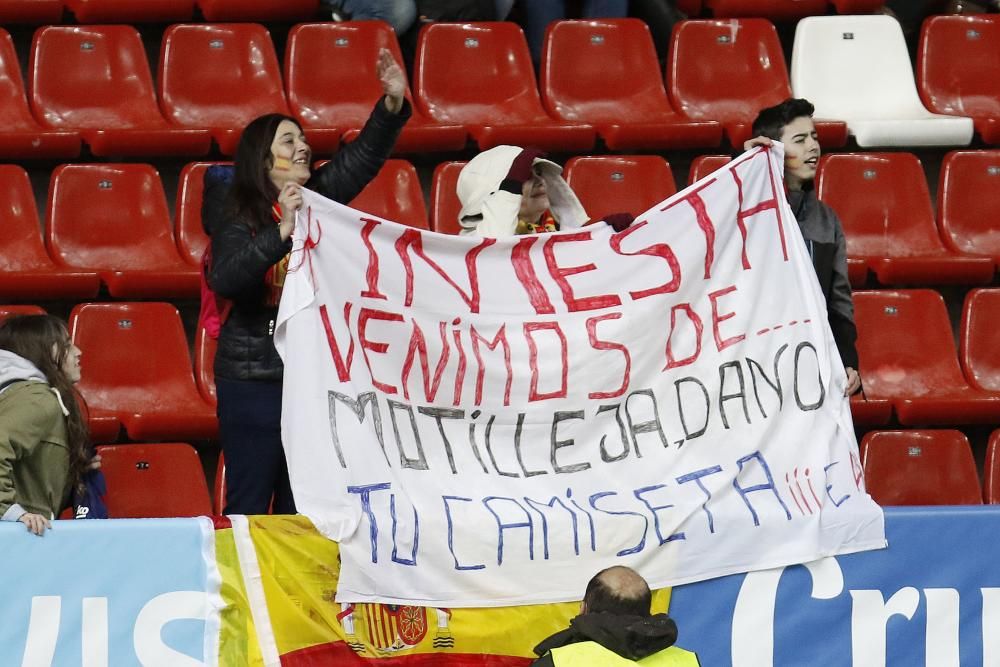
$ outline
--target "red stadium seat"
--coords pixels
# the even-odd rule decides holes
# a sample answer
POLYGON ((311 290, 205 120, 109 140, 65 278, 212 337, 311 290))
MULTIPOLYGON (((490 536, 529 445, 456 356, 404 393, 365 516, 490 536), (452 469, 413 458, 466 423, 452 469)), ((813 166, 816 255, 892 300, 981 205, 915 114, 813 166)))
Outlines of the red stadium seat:
POLYGON ((138 2, 134 0, 65 0, 67 6, 73 13, 79 23, 122 23, 169 22, 190 20, 193 16, 194 0, 142 0, 138 2))
POLYGON ((42 307, 34 305, 0 305, 0 325, 8 318, 13 316, 30 315, 39 315, 47 313, 42 307))
POLYGON ((209 129, 224 155, 233 155, 244 127, 254 118, 267 113, 290 114, 284 94, 280 68, 269 33, 263 26, 255 24, 176 24, 166 30, 161 43, 158 84, 161 104, 167 118, 183 127, 209 129))
POLYGON ((646 156, 614 156, 576 157, 569 160, 565 168, 565 179, 579 198, 591 220, 600 220, 609 214, 625 212, 637 217, 676 192, 676 187, 670 165, 661 156, 650 155, 646 156))
POLYGON ((78 305, 71 311, 70 328, 73 340, 83 353, 84 372, 78 387, 89 406, 117 415, 131 439, 142 440, 178 438, 187 439, 213 438, 217 432, 217 422, 214 408, 202 398, 196 386, 183 325, 176 307, 166 303, 145 302, 141 303, 91 303, 78 305))
POLYGON ((97 297, 100 287, 100 278, 96 272, 70 269, 56 265, 46 251, 42 241, 41 228, 32 187, 25 169, 15 165, 0 165, 0 216, 3 220, 4 232, 0 239, 0 255, 3 259, 3 269, 0 273, 0 300, 26 300, 97 297))
POLYGON ((991 282, 994 272, 994 261, 987 257, 960 254, 946 247, 938 232, 923 169, 917 157, 909 153, 828 154, 821 159, 816 185, 818 197, 838 212, 846 235, 849 256, 865 261, 884 285, 919 284, 982 284, 991 282))
POLYGON ((102 466, 107 482, 106 502, 110 518, 158 518, 203 516, 212 514, 211 499, 198 453, 191 445, 182 443, 157 443, 99 446, 96 452, 102 456, 102 466))
POLYGON ((63 13, 63 0, 4 0, 0 5, 0 24, 45 24, 60 23, 63 13))
POLYGON ((22 79, 20 66, 10 34, 0 28, 0 115, 4 120, 4 128, 0 135, 0 159, 48 158, 73 158, 80 154, 80 136, 75 132, 60 130, 50 130, 40 125, 30 112, 22 79))
POLYGON ((207 335, 203 327, 198 326, 196 330, 194 348, 194 373, 197 386, 203 398, 214 407, 217 403, 217 397, 214 374, 214 362, 217 346, 217 340, 207 335))
POLYGON ((37 30, 33 38, 30 65, 30 101, 35 114, 42 124, 52 129, 78 131, 84 138, 93 153, 98 156, 204 154, 211 148, 210 136, 206 131, 182 128, 168 123, 157 106, 151 75, 139 33, 130 25, 108 26, 47 26, 37 30))
POLYGON ((992 432, 989 438, 986 451, 984 469, 984 498, 986 503, 991 504, 1000 504, 1000 450, 1000 429, 992 432))
POLYGON ((855 14, 865 14, 874 13, 880 10, 885 5, 885 0, 830 0, 837 13, 846 15, 855 14))
POLYGON ((892 402, 887 399, 877 399, 858 393, 850 397, 850 407, 853 421, 856 426, 870 427, 888 424, 892 415, 892 402))
POLYGON ((409 161, 397 159, 391 159, 386 161, 379 173, 349 204, 352 208, 413 227, 423 229, 430 229, 428 222, 425 202, 416 169, 409 161))
POLYGON ((945 156, 940 173, 937 197, 937 216, 946 244, 958 252, 992 256, 995 266, 1000 267, 1000 150, 979 151, 959 150, 945 156))
POLYGON ((462 161, 452 161, 438 164, 433 173, 431 191, 431 227, 434 231, 447 234, 459 234, 461 228, 458 218, 461 207, 457 194, 457 182, 459 174, 466 162, 462 161))
POLYGON ((900 423, 908 425, 988 423, 1000 421, 1000 395, 984 392, 969 385, 959 365, 949 318, 942 296, 931 289, 890 291, 859 291, 854 293, 855 316, 859 332, 857 344, 860 361, 860 373, 868 398, 892 401, 900 423))
POLYGON ((555 120, 546 114, 542 106, 527 44, 522 30, 512 22, 485 22, 481 23, 435 23, 425 26, 420 32, 414 66, 414 91, 418 108, 437 122, 462 125, 468 128, 481 150, 504 144, 537 146, 547 150, 584 152, 594 148, 595 131, 592 126, 555 120))
POLYGON ((287 22, 304 21, 318 18, 319 0, 197 0, 198 6, 206 21, 215 22, 228 21, 241 22, 245 21, 272 22, 283 21, 287 22))
POLYGON ((881 505, 982 505, 982 492, 975 462, 969 442, 964 434, 956 430, 904 430, 900 431, 876 431, 866 434, 862 441, 862 463, 867 489, 874 500, 881 505))
POLYGON ((608 148, 614 151, 687 148, 719 145, 722 127, 713 120, 690 120, 679 114, 671 107, 661 78, 656 53, 648 27, 638 18, 552 22, 547 29, 543 49, 540 74, 542 100, 550 114, 565 121, 588 123, 595 126, 608 148))
MULTIPOLYGON (((338 147, 342 133, 348 141, 354 139, 369 116, 375 102, 383 94, 374 68, 380 48, 389 49, 402 68, 403 59, 394 33, 389 25, 381 21, 358 21, 343 23, 319 23, 298 25, 289 32, 285 60, 285 80, 289 104, 294 116, 300 120, 314 151, 331 152, 338 147), (316 67, 316 63, 336 63, 336 66, 316 67)), ((461 125, 438 124, 415 107, 393 149, 398 153, 461 150, 466 146, 467 132, 461 125)), ((413 99, 407 89, 407 98, 413 99)))
POLYGON ((1000 393, 1000 325, 1000 289, 975 289, 968 292, 964 301, 960 332, 960 360, 966 378, 973 387, 986 391, 1000 393))
POLYGON ((808 16, 825 14, 828 0, 704 0, 704 5, 711 10, 714 17, 718 18, 741 17, 763 17, 773 20, 793 20, 808 16))
POLYGON ((222 515, 225 507, 225 495, 226 491, 225 478, 225 465, 223 453, 220 451, 217 463, 216 472, 213 486, 212 497, 214 510, 217 515, 222 515))
POLYGON ((705 177, 729 163, 732 158, 726 155, 703 155, 694 159, 690 166, 688 183, 689 185, 705 177))
POLYGON ((98 272, 113 297, 120 298, 157 298, 194 297, 200 293, 199 269, 185 263, 179 255, 172 231, 167 204, 158 172, 148 164, 66 164, 53 170, 49 187, 46 238, 49 251, 56 262, 67 267, 98 272))
MULTIPOLYGON (((788 74, 780 41, 774 27, 769 21, 760 19, 682 21, 674 27, 666 75, 674 107, 691 119, 716 120, 722 123, 731 145, 739 149, 750 136, 752 123, 760 110, 792 97, 788 74)), ((847 139, 847 126, 844 122, 815 120, 820 142, 825 146, 843 146, 847 139)))
POLYGON ((930 16, 922 25, 917 60, 917 81, 922 100, 931 111, 943 114, 972 117, 975 128, 986 143, 1000 144, 1000 78, 997 74, 1000 69, 1000 16, 992 15, 930 16))
POLYGON ((200 269, 204 252, 209 243, 209 238, 203 228, 201 214, 204 173, 210 166, 220 164, 232 164, 227 162, 193 162, 185 166, 180 174, 175 203, 175 226, 177 241, 177 246, 181 256, 187 263, 200 269))

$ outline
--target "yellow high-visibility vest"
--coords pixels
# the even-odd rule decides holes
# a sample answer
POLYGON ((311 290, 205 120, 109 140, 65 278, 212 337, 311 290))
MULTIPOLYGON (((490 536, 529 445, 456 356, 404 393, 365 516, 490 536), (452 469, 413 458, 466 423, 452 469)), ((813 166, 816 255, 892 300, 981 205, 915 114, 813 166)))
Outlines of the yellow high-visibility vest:
POLYGON ((632 665, 640 665, 644 667, 699 667, 700 664, 695 653, 673 646, 634 662, 618 655, 595 642, 587 641, 572 644, 554 649, 550 653, 555 667, 586 667, 592 665, 596 667, 626 667, 632 665))

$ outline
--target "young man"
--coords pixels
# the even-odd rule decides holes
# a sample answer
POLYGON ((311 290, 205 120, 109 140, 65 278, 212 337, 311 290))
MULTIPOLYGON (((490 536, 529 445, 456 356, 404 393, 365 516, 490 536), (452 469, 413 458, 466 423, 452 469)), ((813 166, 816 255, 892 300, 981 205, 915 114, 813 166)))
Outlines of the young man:
POLYGON ((744 144, 745 151, 756 146, 770 146, 772 140, 780 141, 785 147, 784 177, 788 200, 809 250, 817 276, 827 304, 828 318, 847 376, 845 395, 855 394, 862 386, 858 370, 858 357, 855 344, 857 336, 850 285, 848 280, 846 242, 841 223, 835 212, 817 199, 813 186, 821 151, 812 117, 814 106, 806 100, 793 98, 761 111, 751 127, 755 137, 744 144))
POLYGON ((551 636, 539 644, 534 650, 540 656, 531 667, 578 667, 638 664, 661 667, 699 667, 697 655, 676 646, 677 626, 666 614, 650 614, 651 592, 645 580, 632 569, 622 566, 614 566, 597 573, 588 584, 579 615, 571 620, 570 627, 551 636))

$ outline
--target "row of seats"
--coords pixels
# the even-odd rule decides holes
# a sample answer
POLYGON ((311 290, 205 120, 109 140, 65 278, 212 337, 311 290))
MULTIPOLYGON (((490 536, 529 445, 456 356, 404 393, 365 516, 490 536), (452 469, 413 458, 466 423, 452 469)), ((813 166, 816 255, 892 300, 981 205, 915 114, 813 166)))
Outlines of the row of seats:
MULTIPOLYGON (((59 23, 65 9, 72 11, 76 20, 82 23, 121 23, 186 21, 194 18, 196 8, 207 21, 297 21, 315 19, 320 8, 320 0, 144 0, 137 2, 118 0, 5 0, 0 6, 0 23, 59 23)), ((763 17, 775 20, 786 20, 827 13, 830 5, 840 14, 862 14, 877 11, 883 6, 883 0, 677 0, 676 7, 693 18, 707 11, 717 18, 740 17, 763 17)))
MULTIPOLYGON (((972 140, 973 120, 948 114, 972 115, 985 142, 1000 141, 1000 80, 993 75, 1000 60, 1000 17, 937 17, 925 23, 922 40, 921 93, 937 115, 925 109, 918 95, 899 23, 886 16, 804 18, 796 32, 790 81, 776 28, 765 19, 685 21, 675 26, 665 76, 661 76, 651 35, 644 22, 634 19, 553 22, 546 33, 538 88, 523 31, 511 22, 430 25, 421 31, 414 67, 415 113, 399 139, 398 153, 464 149, 468 136, 482 149, 505 143, 569 152, 590 152, 598 135, 610 150, 658 150, 718 146, 724 133, 732 146, 742 145, 758 110, 795 94, 815 102, 821 141, 827 146, 844 146, 850 129, 859 145, 965 145, 972 140)), ((79 154, 81 137, 95 156, 208 154, 213 139, 223 154, 233 155, 242 127, 265 112, 290 113, 300 120, 315 150, 326 153, 355 138, 380 90, 373 68, 379 48, 389 48, 401 62, 398 42, 388 25, 380 22, 302 24, 289 31, 283 74, 268 31, 259 24, 177 24, 167 29, 161 44, 156 92, 139 33, 131 26, 48 26, 37 29, 32 42, 26 95, 10 35, 0 30, 0 107, 10 126, 0 138, 0 158, 68 158, 79 154)))
POLYGON ((1000 430, 994 431, 988 439, 982 485, 969 441, 962 432, 955 430, 898 430, 894 431, 876 431, 866 434, 860 444, 862 464, 867 490, 876 502, 884 506, 915 505, 976 505, 984 503, 1000 505, 1000 430))
MULTIPOLYGON (((852 397, 852 413, 858 426, 885 425, 894 417, 905 426, 1000 422, 1000 329, 1000 289, 978 288, 968 292, 964 304, 957 351, 944 301, 940 294, 930 289, 862 291, 854 293, 863 393, 852 397)), ((172 304, 155 302, 82 303, 73 308, 69 321, 72 337, 83 353, 84 374, 78 388, 90 407, 90 423, 94 440, 101 442, 117 441, 121 425, 131 440, 213 438, 217 431, 213 366, 216 342, 199 329, 195 332, 193 364, 180 314, 172 304)), ((0 306, 0 318, 15 313, 42 312, 37 306, 0 306)))
POLYGON ((70 10, 79 23, 125 23, 189 21, 195 16, 195 8, 206 21, 302 21, 318 18, 320 7, 320 0, 4 0, 0 5, 0 23, 55 24, 61 22, 65 10, 70 10))
MULTIPOLYGON (((867 432, 860 444, 862 467, 868 492, 882 506, 921 505, 963 505, 1000 504, 1000 430, 994 431, 988 440, 982 485, 969 441, 962 432, 955 430, 893 430, 867 432)), ((211 496, 197 452, 191 445, 182 443, 103 445, 97 448, 108 485, 107 505, 110 518, 186 517, 222 513, 224 505, 224 462, 220 454, 211 496)))
MULTIPOLYGON (((17 165, 0 165, 0 214, 5 220, 6 233, 0 240, 0 255, 6 262, 0 281, 0 301, 30 301, 60 299, 94 299, 103 283, 113 298, 181 298, 198 296, 200 259, 208 242, 201 225, 202 176, 211 162, 193 162, 182 170, 175 200, 175 224, 171 224, 167 201, 159 173, 146 164, 65 164, 54 169, 50 179, 44 239, 27 171, 17 165)), ((940 175, 936 216, 919 159, 908 153, 833 154, 822 157, 817 178, 818 195, 839 213, 847 236, 850 279, 857 288, 867 283, 870 270, 882 285, 990 284, 1000 260, 1000 150, 959 150, 946 155, 940 175)), ((566 162, 566 179, 594 220, 622 210, 637 216, 678 190, 668 161, 656 155, 578 156, 566 162)), ((441 162, 433 173, 429 216, 416 169, 408 160, 392 159, 350 205, 360 210, 419 228, 458 233, 456 182, 464 161, 441 162)), ((692 163, 690 183, 727 163, 728 156, 701 156, 692 163)))

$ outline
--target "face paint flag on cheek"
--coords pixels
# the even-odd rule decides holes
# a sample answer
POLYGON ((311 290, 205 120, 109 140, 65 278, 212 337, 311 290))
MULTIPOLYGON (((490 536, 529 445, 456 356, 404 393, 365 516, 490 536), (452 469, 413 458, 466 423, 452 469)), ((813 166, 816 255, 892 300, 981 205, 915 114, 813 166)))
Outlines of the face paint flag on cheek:
POLYGON ((292 161, 286 158, 282 157, 274 157, 274 168, 280 170, 287 170, 291 169, 292 165, 292 161))

